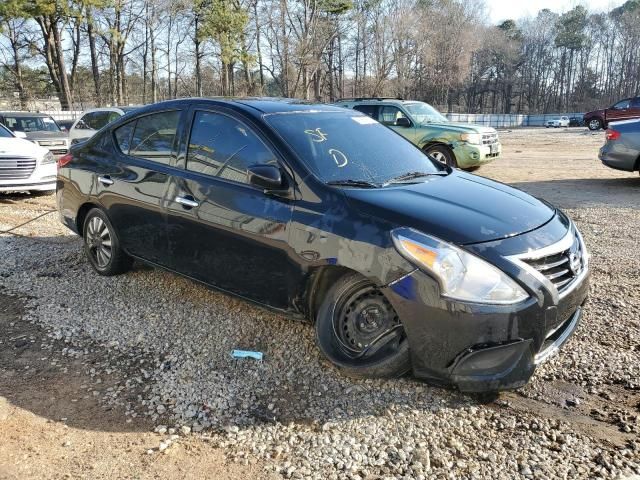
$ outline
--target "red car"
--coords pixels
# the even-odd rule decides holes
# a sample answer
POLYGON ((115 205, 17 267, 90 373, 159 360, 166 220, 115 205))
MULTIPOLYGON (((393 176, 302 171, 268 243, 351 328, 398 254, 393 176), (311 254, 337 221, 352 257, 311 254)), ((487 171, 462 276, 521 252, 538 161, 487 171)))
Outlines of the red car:
POLYGON ((590 130, 597 130, 601 128, 607 128, 608 122, 640 118, 640 97, 623 99, 610 107, 606 109, 589 112, 584 115, 584 121, 590 130))

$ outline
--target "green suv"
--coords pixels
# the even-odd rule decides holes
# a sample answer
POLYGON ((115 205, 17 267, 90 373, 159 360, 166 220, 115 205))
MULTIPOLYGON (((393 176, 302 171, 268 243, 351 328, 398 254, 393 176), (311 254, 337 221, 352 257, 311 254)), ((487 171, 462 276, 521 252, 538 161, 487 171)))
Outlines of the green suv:
POLYGON ((465 169, 474 169, 499 157, 501 153, 501 147, 496 130, 492 128, 463 123, 451 122, 428 103, 389 98, 356 98, 340 100, 334 105, 355 109, 368 115, 383 124, 388 126, 412 142, 434 158, 453 167, 465 169))

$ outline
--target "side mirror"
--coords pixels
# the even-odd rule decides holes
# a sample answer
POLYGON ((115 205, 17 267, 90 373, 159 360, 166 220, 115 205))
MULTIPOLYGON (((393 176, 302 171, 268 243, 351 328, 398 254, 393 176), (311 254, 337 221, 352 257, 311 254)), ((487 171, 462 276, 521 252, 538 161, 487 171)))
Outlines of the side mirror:
POLYGON ((75 126, 76 129, 88 129, 88 127, 84 121, 82 120, 79 120, 75 126))
POLYGON ((16 137, 24 139, 28 138, 27 137, 26 133, 22 131, 13 131, 13 133, 16 137))
POLYGON ((412 126, 411 122, 408 118, 404 117, 401 117, 396 120, 396 126, 401 127, 410 127, 412 126))
POLYGON ((256 165, 250 166, 247 170, 247 180, 249 184, 268 190, 278 190, 283 188, 283 180, 281 170, 275 165, 263 165, 256 165))

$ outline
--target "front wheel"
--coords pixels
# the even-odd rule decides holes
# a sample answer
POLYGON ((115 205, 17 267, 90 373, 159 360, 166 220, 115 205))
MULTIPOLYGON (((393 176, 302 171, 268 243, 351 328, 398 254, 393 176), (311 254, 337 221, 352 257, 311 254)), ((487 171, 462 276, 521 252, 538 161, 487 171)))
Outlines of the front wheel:
POLYGON ((458 167, 457 161, 452 151, 446 145, 436 144, 438 145, 427 146, 424 151, 431 157, 439 162, 454 168, 458 167))
POLYGON ((595 131, 600 129, 603 128, 603 123, 600 119, 596 118, 589 120, 588 124, 587 125, 589 129, 590 130, 595 131))
POLYGON ((91 265, 96 272, 102 275, 109 276, 120 274, 127 271, 131 268, 133 261, 121 248, 116 232, 106 214, 98 208, 94 208, 88 212, 85 218, 83 228, 84 250, 87 257, 91 265))
POLYGON ((394 378, 404 374, 410 370, 409 346, 404 329, 393 307, 381 291, 367 279, 356 273, 351 273, 344 276, 328 291, 318 311, 315 326, 317 343, 324 356, 343 373, 349 376, 359 378, 394 378))

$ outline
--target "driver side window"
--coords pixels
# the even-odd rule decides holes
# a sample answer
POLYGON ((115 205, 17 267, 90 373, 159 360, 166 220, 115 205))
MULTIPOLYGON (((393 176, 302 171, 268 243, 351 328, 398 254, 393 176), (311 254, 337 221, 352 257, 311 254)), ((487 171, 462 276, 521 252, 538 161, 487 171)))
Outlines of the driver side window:
POLYGON ((613 108, 617 110, 624 110, 629 108, 630 102, 629 100, 623 100, 614 105, 614 107, 613 108))
POLYGON ((393 126, 397 125, 397 120, 400 118, 407 118, 405 114, 398 108, 394 106, 384 106, 380 108, 379 115, 379 121, 385 125, 389 126, 393 126))

